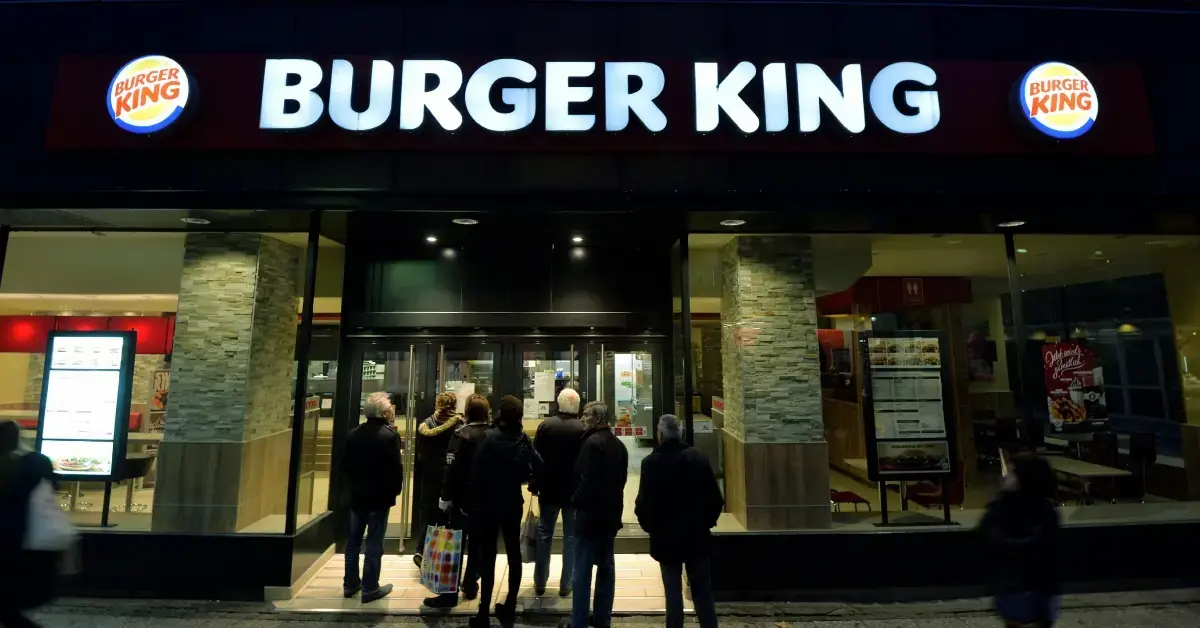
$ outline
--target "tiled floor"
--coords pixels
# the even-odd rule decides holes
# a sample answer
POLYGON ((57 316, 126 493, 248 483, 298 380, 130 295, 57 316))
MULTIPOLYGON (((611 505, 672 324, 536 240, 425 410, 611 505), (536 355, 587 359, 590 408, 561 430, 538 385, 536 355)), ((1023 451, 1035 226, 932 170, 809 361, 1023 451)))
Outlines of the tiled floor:
MULTIPOLYGON (((274 603, 279 610, 307 611, 417 614, 445 614, 438 610, 423 608, 422 601, 431 595, 419 582, 419 574, 409 555, 385 555, 381 581, 394 584, 395 590, 388 598, 363 605, 359 598, 343 599, 341 586, 345 559, 339 554, 334 556, 293 599, 274 603)), ((616 556, 617 579, 613 613, 624 614, 655 613, 665 612, 663 589, 658 564, 648 555, 623 554, 616 556)), ((552 613, 569 613, 571 601, 557 596, 557 576, 561 569, 561 556, 552 556, 550 585, 545 596, 534 596, 532 576, 533 564, 528 562, 522 568, 522 583, 519 596, 519 610, 552 613)), ((497 590, 492 602, 502 601, 507 593, 507 564, 502 557, 497 559, 496 570, 497 590)), ((478 608, 478 600, 462 603, 452 612, 456 614, 474 614, 478 608)), ((691 602, 685 597, 685 608, 691 612, 691 602)))

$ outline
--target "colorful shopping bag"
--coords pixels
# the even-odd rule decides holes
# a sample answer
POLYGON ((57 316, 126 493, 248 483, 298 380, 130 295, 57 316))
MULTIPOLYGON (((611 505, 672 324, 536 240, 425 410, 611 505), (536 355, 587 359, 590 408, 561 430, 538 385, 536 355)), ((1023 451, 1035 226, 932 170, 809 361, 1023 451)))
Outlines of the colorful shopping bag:
POLYGON ((439 526, 428 526, 420 574, 420 583, 435 594, 455 593, 459 587, 463 548, 461 531, 439 526))

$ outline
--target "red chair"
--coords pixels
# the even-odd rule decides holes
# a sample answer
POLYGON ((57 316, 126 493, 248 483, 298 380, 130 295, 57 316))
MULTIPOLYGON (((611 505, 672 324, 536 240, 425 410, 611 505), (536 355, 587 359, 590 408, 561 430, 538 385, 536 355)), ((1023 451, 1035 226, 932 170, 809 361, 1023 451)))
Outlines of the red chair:
MULTIPOLYGON (((942 508, 942 490, 934 492, 926 492, 914 493, 910 491, 908 495, 908 500, 924 508, 942 508)), ((961 508, 965 500, 963 475, 961 469, 957 477, 947 480, 949 504, 961 508)))
POLYGON ((830 489, 830 500, 836 512, 841 512, 841 504, 853 504, 856 512, 859 512, 859 505, 865 504, 870 512, 871 506, 870 502, 863 497, 851 491, 838 491, 830 489))

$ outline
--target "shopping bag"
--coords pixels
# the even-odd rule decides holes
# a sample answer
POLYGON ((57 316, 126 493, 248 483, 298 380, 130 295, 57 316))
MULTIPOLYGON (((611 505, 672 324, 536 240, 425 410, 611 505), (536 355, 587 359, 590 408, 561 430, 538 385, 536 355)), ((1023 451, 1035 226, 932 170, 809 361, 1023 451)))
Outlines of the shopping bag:
POLYGON ((26 532, 23 541, 23 549, 30 551, 64 552, 73 546, 78 540, 78 534, 75 528, 59 505, 50 482, 42 479, 31 493, 29 500, 26 532))
POLYGON ((459 586, 463 548, 461 531, 439 526, 428 526, 420 573, 420 583, 434 594, 456 593, 459 586))
POLYGON ((532 511, 532 499, 523 523, 520 542, 522 559, 526 563, 535 561, 537 553, 537 520, 532 511))

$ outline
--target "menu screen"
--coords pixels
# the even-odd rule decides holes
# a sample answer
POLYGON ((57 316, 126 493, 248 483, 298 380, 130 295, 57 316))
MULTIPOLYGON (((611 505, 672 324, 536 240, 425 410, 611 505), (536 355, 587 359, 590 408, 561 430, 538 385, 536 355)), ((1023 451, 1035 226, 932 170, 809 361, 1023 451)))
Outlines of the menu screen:
POLYGON ((126 343, 131 341, 128 335, 56 335, 51 336, 39 432, 39 451, 48 457, 59 474, 107 477, 113 474, 113 461, 118 442, 123 440, 125 425, 123 417, 127 412, 118 407, 122 386, 121 369, 126 353, 126 343))
POLYGON ((897 337, 884 335, 868 338, 864 356, 869 370, 871 413, 867 429, 873 428, 873 446, 868 449, 875 457, 875 467, 879 475, 942 474, 950 472, 951 455, 946 412, 947 402, 944 389, 942 339, 935 332, 924 335, 917 331, 918 335, 897 337))

